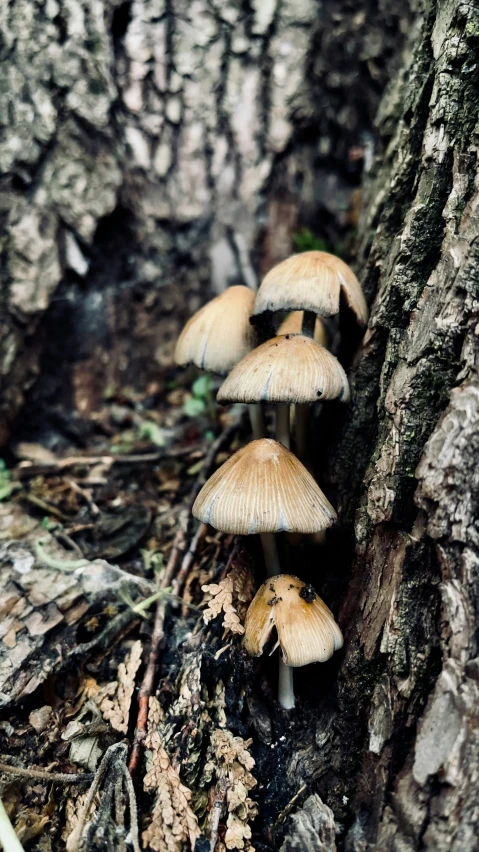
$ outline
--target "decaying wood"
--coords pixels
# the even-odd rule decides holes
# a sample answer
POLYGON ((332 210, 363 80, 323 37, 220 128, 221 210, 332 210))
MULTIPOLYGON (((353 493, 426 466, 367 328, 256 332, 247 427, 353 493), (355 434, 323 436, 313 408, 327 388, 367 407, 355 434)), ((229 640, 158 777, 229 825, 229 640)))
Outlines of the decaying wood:
MULTIPOLYGON (((235 421, 222 431, 213 443, 205 459, 200 472, 194 483, 186 501, 186 506, 179 515, 177 532, 174 539, 167 565, 160 581, 160 588, 165 589, 171 587, 172 592, 177 596, 181 593, 182 587, 195 558, 198 547, 209 528, 204 523, 199 525, 187 549, 185 545, 187 532, 191 518, 191 509, 197 495, 213 469, 218 452, 229 444, 238 428, 239 422, 235 421), (178 572, 176 567, 183 552, 183 556, 178 572)), ((164 636, 164 623, 166 611, 166 599, 160 599, 157 605, 148 662, 138 696, 138 714, 129 764, 129 770, 132 775, 136 772, 140 756, 142 743, 146 735, 150 700, 154 689, 161 646, 164 636)))
POLYGON ((333 812, 323 803, 318 795, 311 795, 304 804, 291 819, 291 825, 281 847, 281 852, 302 852, 306 850, 313 852, 336 852, 335 831, 335 824, 333 812))
POLYGON ((125 583, 134 588, 144 597, 155 592, 155 585, 145 578, 132 575, 104 561, 71 560, 68 552, 59 547, 52 535, 14 504, 3 504, 0 511, 2 523, 19 534, 19 540, 4 541, 1 547, 0 581, 1 595, 0 695, 2 706, 21 699, 30 694, 52 673, 60 670, 70 656, 90 652, 107 638, 111 642, 136 616, 131 610, 120 614, 107 625, 104 636, 101 630, 88 644, 88 648, 76 639, 78 624, 98 601, 115 605, 121 604, 120 590, 125 583), (35 544, 40 540, 47 553, 63 568, 46 567, 35 549, 35 544), (75 564, 75 570, 69 570, 69 562, 75 564))

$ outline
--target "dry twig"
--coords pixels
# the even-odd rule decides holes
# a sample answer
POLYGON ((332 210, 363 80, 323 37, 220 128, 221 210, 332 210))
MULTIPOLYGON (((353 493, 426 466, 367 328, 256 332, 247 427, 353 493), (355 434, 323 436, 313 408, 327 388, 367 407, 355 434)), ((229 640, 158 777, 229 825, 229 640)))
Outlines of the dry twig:
POLYGON ((42 780, 54 783, 90 783, 94 776, 91 774, 77 775, 79 774, 59 773, 51 772, 36 768, 22 768, 3 763, 0 763, 0 771, 18 777, 19 779, 24 778, 27 780, 42 780))
POLYGON ((19 464, 15 470, 15 478, 22 480, 31 478, 40 475, 56 474, 71 467, 80 466, 89 467, 99 465, 108 466, 134 464, 150 464, 165 458, 179 457, 191 454, 202 447, 198 445, 171 449, 163 449, 156 452, 131 454, 91 456, 73 456, 64 458, 55 462, 39 463, 33 464, 27 461, 19 464))

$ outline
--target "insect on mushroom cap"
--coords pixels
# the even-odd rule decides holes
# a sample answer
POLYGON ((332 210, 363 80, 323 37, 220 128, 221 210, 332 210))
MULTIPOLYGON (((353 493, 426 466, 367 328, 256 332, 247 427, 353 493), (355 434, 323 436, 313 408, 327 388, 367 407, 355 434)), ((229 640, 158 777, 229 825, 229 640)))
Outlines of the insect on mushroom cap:
POLYGON ((235 285, 227 289, 196 312, 185 325, 178 339, 175 349, 174 357, 177 364, 183 366, 192 363, 203 370, 225 374, 254 346, 253 330, 249 320, 253 306, 255 294, 250 288, 242 285, 235 285))
POLYGON ((281 531, 309 533, 328 528, 336 519, 335 511, 313 478, 297 458, 280 443, 271 439, 260 439, 251 442, 237 452, 214 473, 202 488, 193 506, 193 517, 224 532, 243 535, 281 531))
POLYGON ((366 325, 368 316, 367 306, 358 280, 347 264, 339 258, 329 253, 318 251, 308 251, 289 257, 271 269, 263 280, 257 294, 252 315, 257 315, 267 311, 303 310, 310 311, 325 317, 339 313, 341 291, 348 305, 361 325, 366 325))
POLYGON ((260 402, 309 403, 321 399, 339 399, 346 402, 349 398, 349 389, 347 377, 339 361, 326 349, 307 336, 300 334, 288 334, 274 337, 250 352, 235 366, 220 388, 217 398, 219 403, 232 402, 256 403, 260 402))
POLYGON ((260 656, 275 627, 277 632, 278 642, 282 652, 283 660, 288 666, 298 667, 315 662, 323 662, 329 659, 335 651, 342 647, 343 639, 341 631, 329 609, 311 586, 291 575, 279 575, 267 580, 258 591, 248 610, 245 623, 244 645, 248 653, 253 656, 260 656))

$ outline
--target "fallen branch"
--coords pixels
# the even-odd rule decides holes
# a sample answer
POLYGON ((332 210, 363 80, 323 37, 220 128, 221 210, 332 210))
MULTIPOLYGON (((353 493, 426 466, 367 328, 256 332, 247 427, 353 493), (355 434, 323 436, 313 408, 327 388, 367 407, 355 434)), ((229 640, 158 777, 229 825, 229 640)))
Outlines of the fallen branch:
POLYGON ((172 449, 163 449, 155 452, 147 453, 89 456, 74 456, 60 459, 56 462, 34 463, 27 461, 20 462, 14 471, 14 478, 22 480, 31 478, 40 475, 48 475, 57 474, 72 467, 79 466, 89 467, 99 465, 107 466, 133 464, 150 464, 166 458, 181 457, 198 451, 203 446, 197 445, 172 449))

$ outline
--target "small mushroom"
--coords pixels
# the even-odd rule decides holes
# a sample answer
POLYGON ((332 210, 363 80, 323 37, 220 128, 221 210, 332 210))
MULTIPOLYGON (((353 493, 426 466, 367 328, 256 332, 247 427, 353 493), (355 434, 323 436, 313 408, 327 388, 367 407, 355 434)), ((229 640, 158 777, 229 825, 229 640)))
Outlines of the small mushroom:
MULTIPOLYGON (((271 439, 260 439, 250 443, 231 456, 210 478, 202 488, 193 506, 193 517, 224 532, 243 535, 260 533, 264 537, 280 531, 310 533, 325 529, 336 520, 336 512, 313 478, 299 460, 279 442, 271 439)), ((268 562, 267 567, 268 575, 278 574, 278 564, 275 558, 274 563, 268 562)))
MULTIPOLYGON (((182 330, 175 347, 174 360, 181 367, 192 363, 205 371, 223 374, 228 373, 242 357, 248 353, 255 345, 253 329, 249 321, 255 297, 255 293, 248 286, 236 285, 228 288, 218 296, 209 302, 193 315, 182 330)), ((249 411, 254 437, 261 437, 266 433, 261 406, 249 406, 249 411)))
POLYGON ((196 312, 186 324, 177 341, 174 357, 178 365, 185 366, 191 363, 204 370, 223 374, 229 372, 236 363, 254 347, 253 331, 249 320, 255 297, 255 293, 248 287, 240 285, 228 288, 196 312))
POLYGON ((336 256, 320 251, 308 251, 289 257, 269 271, 263 280, 256 296, 253 313, 254 316, 269 311, 290 311, 301 310, 305 311, 303 330, 308 329, 309 336, 313 336, 315 319, 307 313, 327 317, 339 313, 341 292, 361 325, 366 325, 368 316, 368 310, 359 282, 349 266, 336 256))
MULTIPOLYGON (((280 531, 306 533, 318 532, 327 528, 337 519, 335 511, 313 478, 297 458, 280 443, 271 439, 260 439, 252 442, 237 452, 214 473, 202 488, 193 506, 192 513, 195 518, 224 532, 243 535, 260 533, 267 573, 271 578, 281 571, 274 532, 280 531)), ((283 661, 280 659, 279 681, 287 683, 290 676, 283 661)))
POLYGON ((244 647, 251 656, 260 656, 266 643, 270 638, 275 627, 277 632, 277 643, 273 649, 280 645, 284 666, 280 668, 279 693, 279 702, 286 709, 292 709, 295 705, 292 668, 328 660, 334 652, 342 647, 343 639, 341 631, 329 609, 311 586, 293 576, 283 574, 269 579, 263 584, 255 596, 248 610, 245 623, 244 647))
POLYGON ((307 336, 300 334, 288 334, 272 338, 250 352, 237 363, 220 388, 217 398, 220 403, 261 401, 265 402, 308 403, 320 399, 331 399, 338 398, 345 401, 349 400, 349 389, 347 377, 338 360, 326 349, 307 336))
POLYGON ((276 438, 289 448, 289 404, 307 404, 317 401, 337 398, 344 401, 349 400, 349 387, 347 377, 338 360, 326 349, 307 336, 300 334, 288 334, 275 337, 248 353, 233 369, 219 390, 217 398, 219 403, 234 402, 265 402, 278 403, 286 407, 286 415, 281 419, 282 410, 278 408, 276 438))

